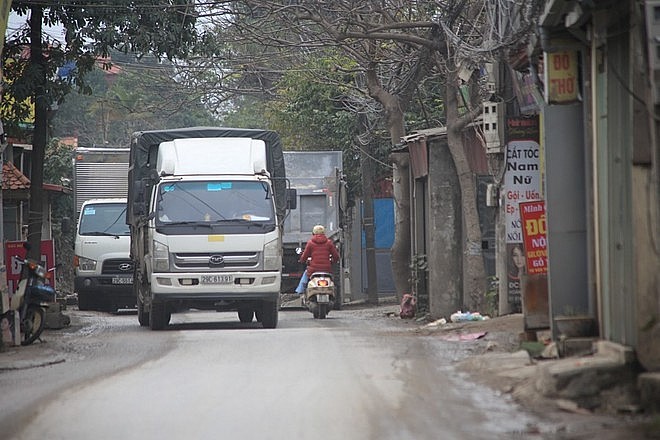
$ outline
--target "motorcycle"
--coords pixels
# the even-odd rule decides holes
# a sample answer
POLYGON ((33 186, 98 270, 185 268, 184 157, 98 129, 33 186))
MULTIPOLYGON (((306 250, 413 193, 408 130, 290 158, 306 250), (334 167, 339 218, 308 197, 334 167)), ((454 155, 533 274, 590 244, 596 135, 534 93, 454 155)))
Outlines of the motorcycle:
POLYGON ((330 310, 334 308, 336 291, 334 282, 332 278, 332 274, 324 272, 314 272, 311 275, 306 287, 303 299, 303 303, 316 319, 325 319, 330 310))
POLYGON ((53 287, 46 283, 46 269, 41 265, 33 260, 25 258, 14 257, 19 264, 23 266, 22 277, 18 284, 16 291, 11 297, 10 306, 10 311, 19 311, 21 339, 21 345, 26 346, 31 344, 40 337, 45 325, 45 310, 48 306, 56 301, 56 293, 53 287))

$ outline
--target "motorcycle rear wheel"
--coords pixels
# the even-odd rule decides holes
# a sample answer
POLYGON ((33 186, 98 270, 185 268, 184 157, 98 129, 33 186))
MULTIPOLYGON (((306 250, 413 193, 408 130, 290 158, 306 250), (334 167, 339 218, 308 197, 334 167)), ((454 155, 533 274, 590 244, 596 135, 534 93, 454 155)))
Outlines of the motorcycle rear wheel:
POLYGON ((329 308, 328 304, 319 304, 318 307, 318 319, 325 319, 329 311, 328 308, 329 308))
POLYGON ((36 304, 29 304, 24 315, 21 320, 21 345, 26 346, 31 344, 40 337, 45 325, 45 314, 43 308, 36 304))

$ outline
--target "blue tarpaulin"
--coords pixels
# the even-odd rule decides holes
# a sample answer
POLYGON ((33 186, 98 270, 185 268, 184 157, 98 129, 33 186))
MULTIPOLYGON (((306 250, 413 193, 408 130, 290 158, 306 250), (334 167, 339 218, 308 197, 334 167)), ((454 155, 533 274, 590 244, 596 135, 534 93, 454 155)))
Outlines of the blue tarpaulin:
MULTIPOLYGON (((392 198, 379 198, 373 200, 374 212, 375 234, 375 249, 389 249, 392 247, 394 240, 394 204, 392 198)), ((366 240, 364 231, 362 231, 362 247, 366 248, 366 240)))

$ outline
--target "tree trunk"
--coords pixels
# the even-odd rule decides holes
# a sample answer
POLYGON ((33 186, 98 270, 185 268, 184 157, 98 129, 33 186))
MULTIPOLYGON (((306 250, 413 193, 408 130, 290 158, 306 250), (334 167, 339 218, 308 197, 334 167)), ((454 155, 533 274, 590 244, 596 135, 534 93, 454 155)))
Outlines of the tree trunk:
MULTIPOLYGON (((363 229, 365 233, 365 246, 367 277, 367 304, 377 305, 379 301, 378 296, 377 270, 375 240, 375 226, 373 196, 374 168, 373 163, 363 150, 360 157, 360 163, 362 175, 363 211, 362 219, 363 229)), ((361 114, 362 125, 366 127, 365 119, 366 115, 361 114)))
POLYGON ((407 153, 394 153, 390 155, 390 159, 394 166, 393 175, 393 184, 395 215, 395 236, 393 245, 391 251, 391 259, 393 278, 396 290, 397 297, 400 301, 404 293, 412 293, 410 281, 410 266, 411 262, 410 249, 410 224, 409 159, 407 153))
MULTIPOLYGON (((391 252, 391 259, 393 279, 396 290, 396 296, 400 300, 405 293, 411 293, 410 270, 411 257, 410 252, 411 247, 410 212, 409 169, 407 154, 403 153, 395 153, 389 156, 393 163, 393 185, 395 228, 395 237, 391 252)), ((398 145, 405 134, 403 111, 397 98, 386 102, 385 106, 392 145, 398 145)))
MULTIPOLYGON (((399 158, 399 154, 393 154, 392 161, 399 161, 400 165, 394 164, 393 179, 395 230, 395 237, 391 252, 391 260, 393 279, 395 286, 397 299, 401 299, 404 293, 411 293, 410 276, 410 256, 411 240, 410 227, 410 202, 408 164, 399 158)), ((370 96, 378 101, 383 106, 392 145, 398 145, 405 134, 404 113, 406 103, 401 100, 399 96, 391 94, 382 88, 373 65, 366 71, 367 84, 370 96)))
POLYGON ((30 25, 31 29, 30 63, 37 79, 33 97, 35 112, 31 160, 31 176, 28 222, 28 234, 27 241, 29 246, 28 257, 40 261, 41 252, 40 247, 41 243, 44 205, 43 172, 47 133, 48 105, 46 94, 46 78, 42 47, 42 23, 43 9, 38 6, 32 6, 31 11, 30 25))
MULTIPOLYGON (((446 99, 447 123, 448 127, 447 136, 448 144, 458 175, 461 194, 462 222, 464 231, 463 238, 463 304, 466 309, 478 311, 484 302, 484 295, 486 288, 486 275, 481 246, 482 236, 477 208, 476 185, 476 179, 471 169, 463 146, 462 133, 464 124, 456 124, 459 118, 457 97, 459 92, 457 87, 448 85, 446 99)), ((448 84, 456 84, 456 82, 448 81, 448 84)))

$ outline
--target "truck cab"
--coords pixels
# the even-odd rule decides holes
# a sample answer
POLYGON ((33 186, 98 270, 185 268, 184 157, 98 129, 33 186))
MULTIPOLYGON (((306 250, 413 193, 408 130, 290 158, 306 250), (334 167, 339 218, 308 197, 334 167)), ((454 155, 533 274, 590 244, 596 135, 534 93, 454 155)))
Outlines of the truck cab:
POLYGON ((286 185, 280 140, 277 133, 261 130, 195 127, 191 128, 135 133, 131 145, 131 160, 127 223, 131 225, 131 257, 136 267, 134 287, 140 325, 159 331, 168 325, 172 314, 190 309, 238 312, 239 322, 248 323, 255 319, 265 328, 276 328, 278 320, 282 264, 282 233, 286 200, 286 185))
POLYGON ((125 198, 109 198, 107 199, 89 199, 83 203, 78 220, 75 239, 74 272, 74 288, 78 296, 78 305, 80 310, 100 310, 114 313, 120 308, 135 308, 136 302, 132 287, 134 266, 127 253, 130 246, 130 230, 125 221, 126 206, 127 202, 125 198))

